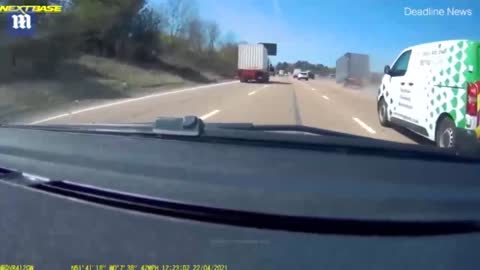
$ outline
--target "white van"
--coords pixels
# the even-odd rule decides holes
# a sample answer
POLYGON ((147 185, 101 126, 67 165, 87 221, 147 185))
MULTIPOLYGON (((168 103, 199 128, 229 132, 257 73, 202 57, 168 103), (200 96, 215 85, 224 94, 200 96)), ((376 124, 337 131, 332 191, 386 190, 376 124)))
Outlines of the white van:
POLYGON ((469 147, 478 145, 480 134, 479 124, 480 120, 480 42, 467 40, 450 40, 413 46, 403 50, 391 66, 385 66, 384 75, 378 93, 378 102, 377 108, 380 124, 384 126, 399 125, 433 141, 440 147, 445 148, 469 147))

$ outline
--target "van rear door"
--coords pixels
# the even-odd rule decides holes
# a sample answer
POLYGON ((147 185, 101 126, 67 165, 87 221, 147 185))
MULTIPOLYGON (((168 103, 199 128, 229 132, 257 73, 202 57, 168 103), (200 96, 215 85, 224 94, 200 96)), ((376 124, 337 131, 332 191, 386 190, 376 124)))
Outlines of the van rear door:
POLYGON ((465 73, 467 78, 466 92, 466 116, 467 122, 466 127, 470 129, 478 127, 480 124, 480 43, 478 42, 472 44, 468 56, 468 71, 465 73))
MULTIPOLYGON (((477 43, 477 64, 476 68, 477 72, 477 79, 475 83, 477 84, 477 89, 480 90, 480 47, 480 43, 477 43)), ((480 91, 477 94, 477 126, 480 126, 480 91)), ((477 135, 479 135, 478 133, 477 135)))

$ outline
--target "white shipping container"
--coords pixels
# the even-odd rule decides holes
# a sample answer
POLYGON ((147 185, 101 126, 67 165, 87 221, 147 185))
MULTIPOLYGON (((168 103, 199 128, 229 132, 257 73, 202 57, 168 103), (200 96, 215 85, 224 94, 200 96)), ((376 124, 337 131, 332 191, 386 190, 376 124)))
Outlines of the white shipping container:
POLYGON ((269 64, 268 53, 266 48, 261 44, 240 44, 238 50, 238 69, 253 70, 259 70, 268 71, 269 64))

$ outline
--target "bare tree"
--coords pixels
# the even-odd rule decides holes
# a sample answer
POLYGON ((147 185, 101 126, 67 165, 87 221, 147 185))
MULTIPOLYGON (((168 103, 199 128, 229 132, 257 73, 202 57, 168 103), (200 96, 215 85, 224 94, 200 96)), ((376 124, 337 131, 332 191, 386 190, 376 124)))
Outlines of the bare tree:
POLYGON ((191 49, 198 52, 203 50, 205 43, 206 39, 204 22, 198 18, 192 18, 188 24, 187 32, 189 44, 191 49))
POLYGON ((207 31, 206 29, 208 41, 208 46, 210 51, 213 51, 218 40, 220 35, 220 29, 217 23, 215 22, 211 22, 206 25, 207 31))
POLYGON ((187 29, 189 23, 196 13, 195 4, 194 0, 168 0, 165 7, 165 11, 167 15, 167 20, 168 32, 169 36, 175 38, 179 37, 184 34, 187 29))

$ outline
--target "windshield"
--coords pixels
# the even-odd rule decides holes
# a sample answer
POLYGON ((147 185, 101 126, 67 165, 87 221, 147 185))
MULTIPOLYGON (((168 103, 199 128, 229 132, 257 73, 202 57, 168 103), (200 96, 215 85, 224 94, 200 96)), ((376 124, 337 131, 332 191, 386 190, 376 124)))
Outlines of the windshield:
POLYGON ((154 122, 157 117, 195 115, 207 122, 234 123, 238 122, 268 125, 300 125, 401 143, 446 148, 473 149, 478 147, 480 135, 480 71, 478 67, 480 34, 478 27, 480 7, 476 1, 458 3, 452 0, 426 6, 418 4, 392 3, 382 7, 382 1, 336 2, 306 1, 302 4, 285 0, 263 1, 230 1, 222 4, 212 0, 32 0, 28 1, 0 0, 0 120, 4 123, 43 124, 120 123, 154 122))

